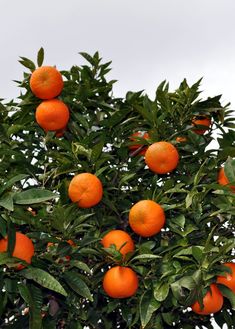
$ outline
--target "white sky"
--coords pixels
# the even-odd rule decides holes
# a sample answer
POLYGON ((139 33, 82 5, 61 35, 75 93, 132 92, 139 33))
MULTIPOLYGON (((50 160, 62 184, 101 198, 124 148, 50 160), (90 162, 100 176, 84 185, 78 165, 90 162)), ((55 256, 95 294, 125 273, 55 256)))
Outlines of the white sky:
POLYGON ((37 52, 42 45, 45 50, 45 65, 55 65, 60 69, 69 69, 73 64, 80 65, 83 59, 77 53, 83 51, 93 54, 97 49, 105 61, 112 60, 112 69, 110 78, 118 80, 114 89, 115 96, 124 96, 128 90, 136 91, 144 89, 152 98, 158 84, 165 79, 169 81, 171 90, 175 90, 184 77, 191 84, 204 77, 201 87, 205 92, 203 96, 214 96, 218 94, 223 94, 222 103, 231 102, 231 109, 235 108, 235 45, 234 41, 235 29, 235 0, 66 0, 42 0, 38 1, 28 0, 15 1, 11 0, 0 0, 0 23, 1 39, 0 62, 0 97, 7 99, 16 98, 19 94, 18 86, 11 80, 22 78, 23 67, 18 63, 19 55, 35 60, 37 52))
POLYGON ((110 78, 117 79, 114 90, 116 96, 124 96, 128 90, 136 91, 144 89, 152 98, 158 84, 165 79, 170 82, 170 90, 175 90, 183 78, 187 78, 190 85, 203 76, 201 89, 205 91, 205 96, 212 96, 223 93, 222 103, 232 102, 232 109, 235 103, 235 44, 233 40, 235 29, 235 22, 234 18, 235 6, 235 0, 69 0, 65 1, 53 0, 42 0, 38 1, 28 0, 15 1, 11 0, 1 0, 0 28, 1 34, 0 77, 0 97, 7 98, 16 98, 20 93, 13 80, 22 78, 23 67, 18 63, 19 56, 24 56, 36 60, 36 53, 42 45, 45 50, 45 64, 55 65, 60 69, 68 69, 75 64, 79 65, 83 62, 78 52, 85 51, 91 54, 98 50, 105 61, 112 60, 112 69, 110 78))

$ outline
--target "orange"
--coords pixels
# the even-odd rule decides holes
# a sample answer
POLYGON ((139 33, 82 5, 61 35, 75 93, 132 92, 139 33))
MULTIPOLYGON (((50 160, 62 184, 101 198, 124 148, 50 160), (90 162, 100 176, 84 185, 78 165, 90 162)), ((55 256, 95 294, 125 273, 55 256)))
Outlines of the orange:
MULTIPOLYGON (((16 257, 22 260, 23 260, 29 264, 31 264, 31 260, 34 254, 34 246, 32 240, 25 235, 19 232, 16 232, 16 236, 15 245, 12 255, 14 257, 16 257)), ((0 252, 6 252, 8 247, 8 239, 7 237, 0 240, 0 252)), ((18 265, 16 269, 21 269, 25 267, 22 265, 18 265)))
MULTIPOLYGON (((144 156, 146 152, 147 148, 147 147, 142 144, 137 143, 133 145, 130 145, 128 149, 134 152, 142 146, 142 147, 138 153, 135 155, 142 155, 144 156)), ((134 133, 129 137, 130 141, 135 141, 136 139, 136 137, 140 137, 146 140, 150 138, 148 133, 147 132, 143 132, 139 131, 134 133)))
POLYGON ((227 273, 222 276, 218 276, 217 279, 217 283, 222 284, 226 286, 232 290, 235 295, 235 263, 225 263, 223 265, 231 269, 231 274, 227 272, 227 273))
POLYGON ((145 161, 150 170, 158 174, 164 174, 168 173, 172 171, 177 167, 179 160, 179 154, 177 150, 174 145, 168 142, 164 141, 160 141, 152 144, 148 148, 145 155, 145 161))
MULTIPOLYGON (((48 242, 47 245, 47 251, 50 252, 50 247, 52 247, 56 244, 52 242, 48 242)), ((70 239, 66 241, 70 246, 74 247, 77 245, 70 239)), ((71 258, 68 254, 66 257, 65 255, 65 259, 69 261, 71 258)))
POLYGON ((120 251, 120 252, 124 257, 127 253, 135 251, 134 250, 134 243, 131 237, 127 232, 120 230, 113 230, 109 232, 102 238, 101 242, 104 248, 107 248, 111 246, 111 245, 115 245, 116 249, 120 251))
POLYGON ((212 313, 216 313, 216 312, 220 311, 223 305, 223 296, 220 291, 216 285, 217 284, 211 284, 210 286, 211 292, 209 291, 206 293, 203 299, 203 303, 204 307, 201 309, 198 301, 197 301, 191 306, 193 311, 194 312, 198 314, 204 315, 208 315, 212 313))
POLYGON ((154 235, 160 232, 165 223, 165 214, 163 208, 159 204, 152 200, 141 200, 132 206, 129 213, 129 223, 133 231, 137 234, 143 237, 149 237, 154 235))
POLYGON ((89 208, 94 206, 100 202, 102 198, 103 194, 103 189, 102 184, 98 177, 90 173, 83 173, 76 175, 71 181, 69 185, 68 192, 69 198, 70 198, 72 202, 77 203, 78 206, 82 208, 89 208))
POLYGON ((57 97, 61 92, 63 88, 63 81, 61 73, 54 67, 50 66, 44 66, 37 68, 32 74, 30 78, 30 86, 32 93, 36 96, 41 99, 51 99, 57 97))
POLYGON ((107 295, 113 298, 125 298, 133 296, 136 292, 138 288, 138 278, 135 272, 130 268, 128 267, 117 266, 110 268, 105 274, 103 280, 103 288, 107 295))
POLYGON ((193 129, 194 132, 199 135, 203 135, 209 128, 211 124, 211 119, 207 116, 201 115, 203 116, 197 116, 192 119, 192 122, 193 126, 197 127, 197 125, 204 126, 206 127, 203 129, 193 129))
MULTIPOLYGON (((226 175, 225 176, 225 171, 223 167, 221 167, 218 174, 217 180, 220 185, 224 185, 225 186, 229 184, 230 184, 228 179, 226 175)), ((229 186, 231 190, 235 192, 235 186, 233 185, 231 185, 229 186)))
POLYGON ((187 138, 182 136, 178 136, 177 138, 176 136, 176 142, 180 143, 188 141, 187 140, 187 138))
POLYGON ((65 128, 69 120, 69 116, 70 116, 69 110, 66 104, 60 100, 56 99, 50 99, 52 100, 47 100, 40 103, 36 110, 35 116, 37 121, 38 125, 46 131, 55 131, 59 133, 65 128))

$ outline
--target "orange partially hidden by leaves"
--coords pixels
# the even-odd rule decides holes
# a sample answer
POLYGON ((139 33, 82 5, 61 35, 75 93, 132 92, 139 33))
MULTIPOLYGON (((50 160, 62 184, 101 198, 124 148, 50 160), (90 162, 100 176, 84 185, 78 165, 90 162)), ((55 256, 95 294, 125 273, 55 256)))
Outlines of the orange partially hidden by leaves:
MULTIPOLYGON (((56 244, 57 246, 57 243, 49 242, 47 244, 47 251, 50 252, 52 246, 53 248, 56 244)), ((75 242, 70 239, 66 241, 71 247, 75 247, 76 246, 75 242)), ((68 262, 71 258, 69 255, 66 255, 65 258, 68 262)))
POLYGON ((125 298, 133 296, 136 292, 138 288, 138 278, 135 272, 130 268, 128 267, 116 266, 111 268, 105 273, 103 281, 103 288, 107 295, 113 298, 125 298))
POLYGON ((41 99, 51 99, 56 97, 60 94, 62 90, 64 85, 61 73, 54 67, 50 66, 44 66, 37 68, 32 74, 30 78, 30 86, 32 93, 36 96, 41 99))
POLYGON ((176 136, 176 142, 181 143, 188 141, 187 140, 187 138, 182 136, 178 136, 177 138, 176 136))
POLYGON ((203 299, 203 306, 202 310, 198 301, 197 301, 191 306, 193 311, 194 312, 201 315, 208 315, 220 311, 223 305, 223 296, 218 288, 215 284, 211 284, 210 287, 211 291, 208 291, 205 295, 203 299))
POLYGON ((145 155, 145 161, 150 170, 158 174, 165 174, 171 172, 177 167, 179 160, 179 154, 176 148, 173 144, 164 141, 160 141, 152 144, 148 148, 145 155))
POLYGON ((233 192, 235 192, 235 186, 233 185, 229 185, 230 184, 230 183, 225 173, 225 171, 223 167, 221 167, 218 174, 217 180, 219 184, 224 186, 228 185, 233 192))
POLYGON ((69 120, 70 115, 69 110, 66 104, 63 102, 57 99, 52 99, 50 100, 42 101, 36 109, 35 117, 38 124, 38 125, 46 131, 54 131, 58 133, 58 134, 62 132, 65 128, 69 120))
POLYGON ((193 126, 197 127, 198 125, 202 126, 206 126, 205 127, 204 129, 193 129, 193 133, 194 132, 199 135, 203 135, 209 128, 211 124, 211 120, 210 117, 206 116, 197 116, 193 118, 192 121, 193 126))
POLYGON ((90 173, 82 173, 77 175, 71 180, 71 181, 69 185, 68 192, 69 198, 80 207, 83 208, 89 208, 94 206, 100 202, 102 198, 103 194, 103 189, 102 184, 98 177, 90 173))
POLYGON ((222 284, 226 286, 231 289, 234 294, 235 294, 235 263, 225 263, 224 266, 228 267, 231 271, 231 273, 226 272, 226 274, 222 275, 217 277, 217 283, 222 284))
MULTIPOLYGON (((32 240, 25 235, 19 232, 16 232, 16 236, 15 245, 12 255, 14 257, 16 257, 22 260, 23 260, 29 264, 31 264, 31 260, 34 254, 34 246, 32 240)), ((8 247, 8 239, 7 237, 5 238, 0 240, 0 252, 6 252, 8 247)), ((18 265, 16 269, 21 269, 25 267, 22 265, 18 265)))
MULTIPOLYGON (((138 150, 142 145, 142 147, 139 152, 137 152, 137 155, 142 155, 144 156, 146 152, 147 148, 147 147, 137 142, 136 144, 132 145, 129 146, 129 150, 133 152, 137 151, 138 150)), ((150 138, 148 133, 147 132, 143 132, 139 131, 134 133, 129 137, 130 141, 134 142, 136 139, 136 137, 145 139, 146 140, 150 138)))
POLYGON ((109 232, 102 238, 101 242, 104 248, 108 248, 112 245, 115 245, 116 249, 120 251, 120 252, 124 257, 127 253, 135 251, 134 250, 134 243, 131 237, 127 232, 120 230, 113 230, 109 232))
POLYGON ((165 214, 163 208, 159 204, 152 200, 141 200, 132 206, 129 213, 129 223, 133 231, 137 234, 143 237, 149 237, 154 235, 160 232, 165 223, 165 214))

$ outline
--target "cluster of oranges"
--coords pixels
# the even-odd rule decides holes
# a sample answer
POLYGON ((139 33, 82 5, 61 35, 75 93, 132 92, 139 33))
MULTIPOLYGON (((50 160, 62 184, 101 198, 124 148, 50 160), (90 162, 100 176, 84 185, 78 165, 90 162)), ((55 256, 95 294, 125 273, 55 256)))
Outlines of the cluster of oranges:
POLYGON ((30 78, 30 87, 33 94, 37 97, 43 100, 36 109, 35 118, 40 127, 44 129, 44 131, 51 131, 55 132, 57 137, 62 136, 66 128, 70 115, 69 110, 66 104, 62 101, 56 97, 62 92, 64 84, 63 79, 61 74, 55 67, 49 66, 43 66, 36 69, 32 74, 30 78))

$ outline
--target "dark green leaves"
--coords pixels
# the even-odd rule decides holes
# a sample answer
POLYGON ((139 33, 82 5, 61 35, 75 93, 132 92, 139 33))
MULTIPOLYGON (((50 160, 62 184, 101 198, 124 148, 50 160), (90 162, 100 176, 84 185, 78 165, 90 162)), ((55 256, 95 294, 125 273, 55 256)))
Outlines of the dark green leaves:
POLYGON ((49 191, 50 190, 45 190, 36 188, 32 188, 21 192, 16 193, 14 196, 14 202, 17 204, 22 204, 20 205, 39 203, 47 201, 55 198, 59 196, 54 193, 49 191))
POLYGON ((21 271, 21 275, 28 279, 32 280, 36 282, 43 287, 47 288, 48 289, 59 293, 65 296, 67 296, 67 294, 63 287, 59 282, 59 281, 52 276, 52 275, 45 271, 41 269, 37 268, 32 268, 32 267, 21 271))
POLYGON ((93 301, 93 298, 89 289, 87 285, 78 273, 74 271, 69 271, 71 272, 67 272, 64 274, 64 278, 69 287, 73 289, 79 295, 84 297, 91 301, 93 301))

